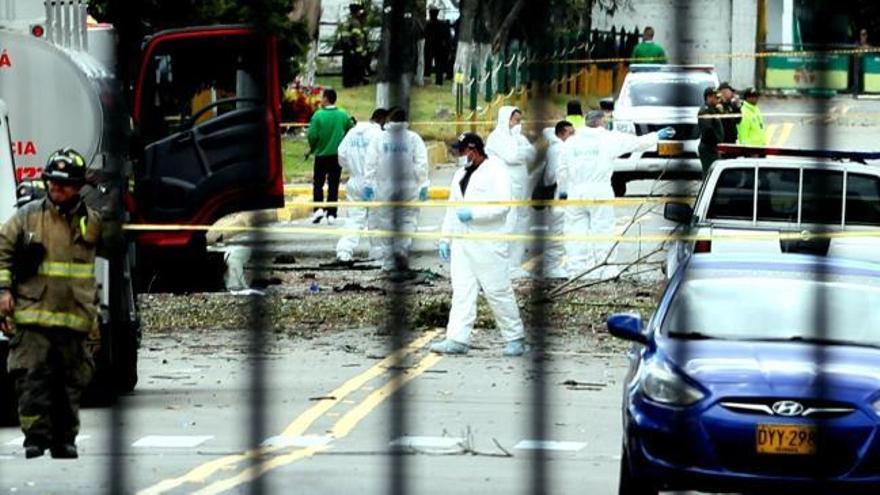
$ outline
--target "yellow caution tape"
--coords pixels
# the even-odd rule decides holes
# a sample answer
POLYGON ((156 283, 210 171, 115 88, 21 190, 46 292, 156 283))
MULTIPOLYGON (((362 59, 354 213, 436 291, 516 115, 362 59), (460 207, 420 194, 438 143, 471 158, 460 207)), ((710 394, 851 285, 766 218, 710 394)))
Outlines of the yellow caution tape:
POLYGON ((131 224, 124 226, 125 230, 133 232, 168 232, 189 231, 229 233, 250 233, 268 235, 290 234, 303 235, 356 236, 382 238, 406 238, 428 240, 452 240, 457 239, 479 241, 529 242, 540 240, 547 242, 605 242, 636 243, 651 242, 660 243, 678 241, 688 242, 705 241, 735 241, 740 242, 763 241, 832 239, 839 238, 880 238, 880 229, 868 231, 820 232, 781 232, 777 231, 711 234, 649 234, 635 233, 631 235, 611 234, 586 234, 552 235, 482 233, 474 232, 447 233, 439 232, 413 232, 409 233, 384 230, 365 230, 319 227, 299 227, 293 226, 275 227, 152 224, 131 224))
POLYGON ((644 198, 575 199, 561 200, 521 200, 499 201, 461 201, 439 200, 417 201, 372 201, 298 202, 291 204, 297 207, 313 207, 317 208, 332 207, 365 208, 369 209, 380 208, 436 208, 459 207, 501 206, 520 207, 566 207, 585 206, 658 204, 692 202, 694 197, 646 197, 644 198))
MULTIPOLYGON (((829 55, 860 55, 880 53, 880 47, 871 47, 869 48, 854 48, 850 49, 783 51, 745 52, 709 53, 697 54, 698 60, 757 58, 766 58, 782 56, 787 57, 817 57, 829 55)), ((554 63, 575 64, 633 63, 665 63, 666 59, 657 57, 651 58, 614 57, 611 58, 577 59, 555 60, 534 60, 529 63, 538 65, 554 63)))

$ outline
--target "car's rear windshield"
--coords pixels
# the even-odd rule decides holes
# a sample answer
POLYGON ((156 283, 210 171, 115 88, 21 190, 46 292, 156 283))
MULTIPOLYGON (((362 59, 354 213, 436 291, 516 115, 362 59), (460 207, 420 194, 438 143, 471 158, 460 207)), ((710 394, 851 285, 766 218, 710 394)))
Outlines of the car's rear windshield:
POLYGON ((638 107, 643 106, 697 107, 701 107, 704 103, 703 93, 706 88, 714 86, 714 82, 710 80, 698 80, 681 78, 656 81, 633 81, 621 97, 621 101, 624 106, 638 107))
POLYGON ((721 271, 694 278, 686 279, 675 295, 667 315, 662 324, 664 334, 698 334, 711 338, 739 340, 766 339, 802 339, 821 338, 846 341, 867 345, 880 345, 880 306, 876 302, 880 296, 880 285, 875 277, 828 276, 818 281, 812 273, 785 273, 775 276, 764 273, 730 275, 721 271), (821 305, 825 319, 816 318, 819 305, 821 305))
POLYGON ((759 167, 755 181, 756 171, 754 167, 725 169, 719 176, 706 215, 706 219, 723 220, 765 221, 810 224, 880 226, 880 178, 872 175, 830 170, 759 167), (846 194, 844 203, 844 187, 846 194))

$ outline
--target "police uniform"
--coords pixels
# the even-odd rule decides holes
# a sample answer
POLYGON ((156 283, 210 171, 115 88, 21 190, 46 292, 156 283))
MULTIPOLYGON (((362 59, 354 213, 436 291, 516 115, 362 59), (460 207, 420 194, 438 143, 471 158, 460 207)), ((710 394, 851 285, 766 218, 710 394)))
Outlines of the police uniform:
POLYGON ((701 137, 698 149, 698 153, 702 168, 705 176, 711 165, 719 158, 718 149, 718 144, 724 142, 725 135, 721 120, 718 116, 722 115, 722 111, 717 107, 711 107, 707 105, 700 109, 698 113, 698 120, 701 137))
MULTIPOLYGON (((50 447, 53 457, 76 458, 75 439, 79 429, 79 403, 83 391, 90 381, 95 366, 85 346, 86 337, 97 332, 97 295, 94 263, 102 229, 99 216, 78 197, 73 204, 57 205, 45 196, 24 205, 0 230, 0 291, 11 291, 16 306, 8 317, 15 323, 7 365, 15 382, 19 405, 19 417, 24 434, 27 457, 37 457, 50 447)), ((81 155, 71 150, 64 150, 53 154, 43 176, 50 181, 84 183, 85 163, 81 155)))

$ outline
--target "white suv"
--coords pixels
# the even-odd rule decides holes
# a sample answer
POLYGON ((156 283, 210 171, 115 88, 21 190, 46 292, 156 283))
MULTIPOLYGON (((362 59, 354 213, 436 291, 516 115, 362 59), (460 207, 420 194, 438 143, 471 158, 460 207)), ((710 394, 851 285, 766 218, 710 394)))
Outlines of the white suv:
POLYGON ((632 156, 626 155, 616 160, 612 184, 617 196, 625 195, 627 181, 661 177, 665 179, 686 178, 700 178, 702 170, 697 153, 700 137, 697 114, 704 103, 703 93, 707 87, 718 87, 719 81, 713 65, 691 65, 687 66, 646 64, 634 64, 627 75, 613 110, 613 128, 618 131, 641 135, 657 131, 665 127, 671 127, 677 131, 673 139, 661 142, 655 150, 632 156))

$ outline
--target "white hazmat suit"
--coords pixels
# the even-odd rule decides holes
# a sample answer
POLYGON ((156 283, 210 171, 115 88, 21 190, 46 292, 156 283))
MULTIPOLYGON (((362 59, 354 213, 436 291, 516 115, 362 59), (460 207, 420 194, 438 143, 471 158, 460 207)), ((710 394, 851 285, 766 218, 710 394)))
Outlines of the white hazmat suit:
MULTIPOLYGON (((491 157, 497 157, 507 168, 510 178, 512 200, 525 200, 530 199, 528 165, 534 161, 536 156, 536 150, 526 137, 522 135, 519 126, 513 130, 510 126, 510 120, 517 108, 512 106, 504 106, 499 109, 496 127, 489 135, 486 142, 486 153, 491 157)), ((511 274, 516 277, 524 276, 522 265, 526 247, 526 243, 521 241, 509 242, 509 251, 508 258, 511 274)), ((529 214, 528 207, 514 207, 512 233, 523 235, 529 234, 529 214)))
MULTIPOLYGON (((630 134, 598 128, 582 128, 562 146, 561 166, 564 174, 559 179, 559 191, 567 193, 569 200, 594 199, 614 199, 611 183, 615 159, 623 154, 647 151, 657 146, 659 134, 653 133, 638 137, 630 134)), ((565 209, 564 228, 566 236, 587 235, 613 235, 615 231, 614 207, 610 205, 569 206, 565 209)), ((613 261, 612 242, 606 241, 583 242, 570 240, 565 243, 567 272, 571 278, 608 260, 613 261)), ((603 270, 593 271, 592 276, 603 277, 603 270)))
MULTIPOLYGON (((365 184, 373 188, 376 195, 376 201, 415 201, 419 199, 420 191, 429 187, 427 148, 419 135, 408 129, 408 123, 392 122, 385 125, 385 129, 370 144, 367 155, 365 184)), ((417 231, 419 212, 419 208, 399 208, 400 220, 398 237, 376 237, 377 254, 383 261, 383 270, 394 270, 396 259, 407 261, 412 240, 408 235, 417 231)), ((370 230, 394 231, 394 208, 384 207, 375 209, 370 216, 370 230)))
MULTIPOLYGON (((369 215, 369 209, 356 207, 357 202, 365 201, 364 192, 366 177, 366 162, 370 143, 381 134, 382 128, 377 122, 358 123, 358 124, 345 135, 338 149, 339 165, 349 176, 346 186, 346 200, 353 203, 347 210, 345 229, 360 231, 367 227, 369 215)), ((360 235, 347 235, 340 238, 336 247, 337 258, 341 261, 347 261, 351 260, 360 240, 360 235)), ((375 240, 370 243, 375 245, 375 240)))
MULTIPOLYGON (((482 289, 505 341, 509 342, 524 339, 524 328, 510 280, 507 265, 508 246, 506 242, 497 240, 451 239, 451 281, 453 293, 451 310, 447 327, 447 339, 463 344, 468 344, 476 317, 478 290, 482 289)), ((490 156, 478 166, 471 176, 464 195, 460 185, 467 169, 461 168, 455 173, 450 186, 450 201, 511 201, 509 168, 490 156)), ((470 208, 474 218, 466 224, 460 221, 453 206, 447 209, 442 228, 443 235, 466 233, 485 234, 505 234, 509 232, 511 208, 507 206, 475 206, 470 208)))
MULTIPOLYGON (((555 199, 559 199, 560 193, 564 192, 559 186, 560 177, 565 178, 565 172, 562 168, 562 150, 564 143, 555 133, 555 128, 545 128, 543 134, 549 145, 546 151, 546 160, 542 176, 544 186, 551 186, 557 184, 555 199)), ((567 275, 562 266, 563 259, 565 254, 565 248, 561 242, 549 240, 545 243, 543 268, 545 278, 563 278, 567 275)), ((565 208, 551 207, 546 214, 546 220, 548 224, 548 236, 562 236, 564 232, 564 222, 565 208)))

